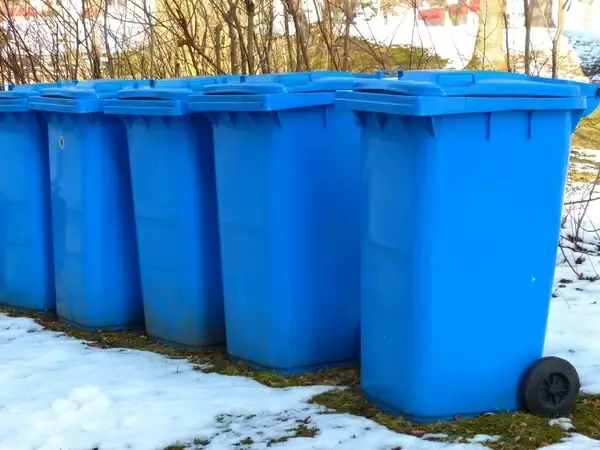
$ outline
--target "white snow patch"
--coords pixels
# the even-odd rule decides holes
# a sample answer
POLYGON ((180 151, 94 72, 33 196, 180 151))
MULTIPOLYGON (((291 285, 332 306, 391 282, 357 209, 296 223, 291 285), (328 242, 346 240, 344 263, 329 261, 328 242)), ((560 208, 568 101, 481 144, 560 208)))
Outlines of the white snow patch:
POLYGON ((555 418, 557 419, 552 419, 549 421, 549 425, 552 426, 557 426, 565 430, 565 431, 574 430, 575 428, 572 423, 570 418, 555 418))
POLYGON ((583 392, 593 394, 600 394, 600 320, 600 279, 596 282, 600 272, 600 235, 596 229, 600 224, 600 199, 586 204, 588 198, 600 198, 600 191, 592 191, 588 184, 576 183, 569 186, 565 199, 564 213, 565 217, 562 239, 563 249, 558 251, 555 278, 555 298, 552 299, 544 352, 548 356, 557 356, 568 360, 575 366, 581 379, 583 392), (569 242, 577 232, 579 236, 576 243, 569 242))
POLYGON ((422 436, 422 439, 431 440, 440 440, 448 438, 448 434, 444 433, 427 433, 422 436))
MULTIPOLYGON (((247 378, 206 373, 197 370, 185 360, 172 360, 153 353, 130 350, 89 348, 77 340, 44 330, 30 319, 8 317, 0 313, 0 353, 2 357, 2 369, 0 373, 0 450, 89 450, 96 447, 102 450, 161 450, 176 443, 192 443, 196 438, 212 450, 231 448, 242 442, 249 444, 239 447, 246 449, 263 449, 272 441, 293 435, 300 424, 318 430, 314 438, 295 438, 272 445, 274 449, 385 449, 399 447, 417 450, 456 450, 465 448, 464 444, 443 444, 395 433, 365 418, 331 413, 319 406, 307 403, 312 397, 331 389, 323 386, 276 389, 267 387, 247 378)), ((486 447, 474 443, 469 450, 479 450, 486 447)))
POLYGON ((467 439, 468 442, 473 443, 498 442, 501 438, 500 436, 496 436, 483 434, 478 434, 473 437, 467 439))
POLYGON ((568 437, 563 439, 560 443, 544 447, 544 450, 600 450, 600 441, 592 439, 582 435, 574 433, 568 437))

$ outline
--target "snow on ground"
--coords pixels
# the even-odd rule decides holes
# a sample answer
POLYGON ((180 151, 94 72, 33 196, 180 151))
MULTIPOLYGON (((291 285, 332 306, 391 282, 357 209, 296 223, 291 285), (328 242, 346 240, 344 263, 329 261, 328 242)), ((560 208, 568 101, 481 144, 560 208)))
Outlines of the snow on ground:
MULTIPOLYGON (((105 350, 87 347, 77 340, 44 330, 30 319, 10 318, 0 314, 0 350, 2 366, 0 373, 0 450, 90 450, 96 448, 103 450, 161 450, 176 442, 211 442, 202 448, 220 450, 233 447, 243 441, 253 443, 236 448, 264 449, 269 441, 292 434, 299 422, 308 420, 307 426, 319 428, 319 433, 313 438, 298 438, 272 445, 272 449, 336 449, 351 450, 401 448, 419 450, 456 450, 465 448, 464 444, 441 444, 394 433, 364 418, 335 414, 321 414, 324 408, 306 403, 311 397, 328 389, 324 387, 277 389, 267 387, 247 378, 203 373, 182 360, 170 360, 153 353, 128 350, 105 350)), ((485 448, 478 444, 468 446, 473 450, 485 448)))
POLYGON ((569 418, 561 417, 563 418, 558 418, 550 420, 549 423, 550 426, 557 426, 567 431, 570 430, 574 429, 574 427, 570 418, 569 418))
POLYGON ((566 195, 564 212, 566 219, 562 234, 563 250, 559 252, 555 277, 556 289, 549 318, 548 330, 546 338, 545 353, 567 359, 577 367, 582 383, 583 391, 590 393, 600 394, 600 326, 600 304, 598 300, 600 293, 600 257, 598 251, 600 243, 600 234, 595 230, 600 224, 600 200, 595 200, 588 204, 585 200, 599 198, 600 192, 592 192, 587 185, 578 183, 571 186, 566 195), (575 243, 570 242, 575 235, 579 236, 575 243))
MULTIPOLYGON (((477 435, 464 444, 434 442, 392 432, 365 418, 339 414, 325 414, 322 407, 307 402, 310 398, 330 388, 324 387, 269 388, 248 378, 202 373, 185 361, 168 359, 156 354, 131 350, 88 348, 78 340, 45 330, 29 319, 8 317, 0 314, 0 450, 121 450, 160 450, 177 442, 202 444, 208 449, 265 449, 270 442, 292 434, 300 422, 320 430, 314 438, 296 438, 270 445, 274 449, 301 450, 308 449, 369 450, 400 448, 415 450, 480 450, 497 436, 477 435)), ((600 192, 590 192, 586 185, 575 184, 569 187, 565 206, 564 251, 558 251, 555 293, 551 305, 545 353, 567 359, 577 367, 584 392, 600 394, 600 231, 600 199, 587 205, 582 200, 600 197, 600 192), (577 231, 582 240, 569 238, 577 231)), ((573 432, 564 442, 547 447, 555 450, 600 450, 600 442, 573 432)), ((554 425, 566 428, 570 420, 555 420, 554 425)), ((445 437, 430 435, 430 439, 445 437)))
POLYGON ((493 436, 482 434, 478 434, 473 437, 466 440, 469 442, 473 443, 477 443, 494 442, 501 440, 501 436, 493 436))
POLYGON ((544 450, 600 450, 600 441, 594 440, 582 435, 574 433, 569 438, 565 439, 561 442, 556 444, 544 447, 544 450))

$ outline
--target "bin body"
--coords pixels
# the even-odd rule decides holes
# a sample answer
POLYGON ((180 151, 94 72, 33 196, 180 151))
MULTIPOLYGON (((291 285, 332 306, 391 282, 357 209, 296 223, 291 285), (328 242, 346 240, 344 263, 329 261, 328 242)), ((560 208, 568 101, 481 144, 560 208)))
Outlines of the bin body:
MULTIPOLYGON (((182 88, 158 88, 125 90, 119 94, 119 99, 107 103, 105 112, 119 115, 126 125, 134 200, 134 205, 142 284, 146 329, 152 339, 172 345, 195 348, 224 344, 225 335, 214 165, 212 141, 212 126, 205 116, 187 114, 187 97, 193 91, 182 88)), ((204 83, 218 80, 214 77, 195 80, 204 83)))
POLYGON ((29 96, 39 95, 39 90, 52 84, 36 84, 20 86, 0 94, 0 165, 3 171, 0 182, 0 302, 5 305, 32 310, 55 310, 55 299, 50 215, 49 170, 47 140, 47 126, 42 115, 28 109, 29 96))
POLYGON ((33 108, 44 111, 48 123, 51 199, 57 313, 61 319, 78 328, 97 330, 116 330, 137 327, 143 324, 143 313, 130 176, 125 127, 117 117, 104 115, 102 111, 104 98, 114 94, 125 83, 115 82, 115 84, 95 85, 80 89, 49 89, 42 91, 42 96, 30 102, 33 108))
POLYGON ((358 207, 359 129, 352 114, 332 108, 334 84, 321 90, 310 83, 297 82, 300 74, 280 77, 279 83, 243 83, 207 87, 206 94, 190 99, 190 110, 206 112, 213 122, 218 206, 228 353, 235 358, 243 360, 260 369, 286 373, 300 372, 357 361, 359 345, 359 221, 356 211, 358 207), (295 94, 295 89, 301 89, 305 93, 295 94))
POLYGON ((477 81, 477 73, 465 83, 471 73, 442 74, 436 83, 394 82, 356 85, 361 92, 339 93, 336 105, 354 110, 362 126, 362 236, 361 385, 366 396, 387 411, 424 423, 492 411, 515 410, 518 406, 518 384, 526 368, 542 355, 559 233, 564 186, 567 173, 571 132, 585 108, 585 99, 580 97, 578 87, 525 82, 511 84, 503 80, 477 81))

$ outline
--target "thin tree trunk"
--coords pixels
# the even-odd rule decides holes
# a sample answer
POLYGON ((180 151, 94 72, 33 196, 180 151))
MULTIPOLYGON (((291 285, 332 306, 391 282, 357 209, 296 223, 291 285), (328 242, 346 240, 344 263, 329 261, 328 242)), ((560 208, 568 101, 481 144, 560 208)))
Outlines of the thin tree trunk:
POLYGON ((289 27, 289 22, 290 16, 286 11, 285 14, 284 22, 286 42, 288 56, 287 63, 287 70, 291 70, 292 67, 294 67, 294 57, 292 40, 289 27))
POLYGON ((223 27, 222 24, 218 24, 215 28, 215 50, 216 54, 215 56, 216 60, 216 64, 218 73, 223 73, 222 62, 222 31, 223 27))
POLYGON ((469 68, 483 70, 504 70, 507 69, 504 48, 504 17, 506 4, 504 0, 482 0, 481 5, 479 23, 473 56, 468 65, 469 68))
POLYGON ((239 64, 237 32, 233 24, 232 23, 228 23, 230 43, 230 56, 231 72, 235 74, 235 73, 239 73, 239 64))
POLYGON ((308 21, 302 4, 302 0, 283 0, 284 7, 291 16, 294 23, 296 34, 296 46, 297 51, 296 58, 296 71, 302 70, 301 59, 306 70, 311 70, 310 59, 308 53, 309 30, 308 21))
POLYGON ((511 70, 511 58, 510 51, 509 30, 509 26, 508 15, 505 10, 504 15, 504 20, 505 36, 506 58, 507 71, 510 72, 514 70, 511 70))
POLYGON ((530 68, 531 60, 531 20, 532 8, 529 0, 524 0, 525 31, 525 40, 524 63, 524 70, 527 75, 531 74, 531 66, 530 68))
POLYGON ((533 27, 553 28, 555 27, 552 15, 552 10, 553 0, 532 0, 530 5, 532 10, 531 22, 533 27))
POLYGON ((155 18, 151 14, 146 0, 143 0, 143 9, 144 15, 149 25, 149 39, 150 43, 149 56, 149 73, 150 77, 154 78, 154 69, 155 65, 154 63, 155 59, 154 57, 155 51, 156 35, 155 22, 154 24, 155 18))
POLYGON ((555 36, 553 37, 552 48, 552 78, 558 78, 559 63, 560 41, 564 28, 565 16, 566 8, 566 4, 565 0, 558 0, 558 8, 557 27, 555 36))
POLYGON ((354 19, 355 7, 356 6, 352 0, 347 0, 344 10, 345 21, 343 54, 342 69, 344 71, 349 71, 349 58, 350 36, 350 30, 354 19))
POLYGON ((246 0, 247 28, 246 46, 247 50, 247 57, 246 55, 247 62, 248 74, 252 74, 255 72, 254 59, 254 34, 255 12, 255 6, 254 1, 250 0, 246 0))
POLYGON ((107 61, 107 67, 110 78, 114 78, 115 75, 114 70, 112 54, 109 42, 108 23, 108 0, 104 0, 103 17, 103 28, 105 48, 106 55, 107 61))

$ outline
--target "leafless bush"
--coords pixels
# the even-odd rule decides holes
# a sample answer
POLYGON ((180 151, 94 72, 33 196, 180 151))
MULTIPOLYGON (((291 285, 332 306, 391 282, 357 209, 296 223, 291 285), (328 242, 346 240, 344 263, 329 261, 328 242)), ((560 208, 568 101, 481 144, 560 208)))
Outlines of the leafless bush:
MULTIPOLYGON (((441 67, 446 63, 435 55, 435 49, 421 49, 418 23, 423 0, 241 0, 0 0, 0 78, 6 82, 19 83, 70 78, 134 77, 160 77, 222 73, 265 73, 279 71, 323 69, 363 71, 381 68, 402 68, 441 67), (376 41, 374 30, 358 31, 355 23, 380 13, 391 16, 399 8, 412 11, 413 45, 396 46, 376 41)), ((480 0, 479 27, 470 66, 476 68, 519 70, 534 74, 551 66, 553 74, 561 63, 557 38, 553 47, 544 53, 529 47, 530 32, 526 35, 525 55, 511 54, 508 48, 508 20, 505 0, 480 0)), ((526 26, 553 25, 548 18, 550 0, 524 0, 526 26)), ((442 0, 434 0, 429 4, 445 7, 453 23, 460 21, 456 11, 471 8, 468 0, 461 0, 453 9, 442 0)))
POLYGON ((412 49, 378 43, 371 37, 351 33, 356 19, 376 12, 370 1, 353 0, 310 0, 312 12, 317 19, 310 20, 302 0, 181 0, 176 2, 143 0, 0 0, 0 76, 4 82, 20 83, 73 78, 134 77, 159 77, 224 73, 265 73, 286 70, 330 69, 335 70, 368 70, 402 66, 410 68, 443 66, 432 52, 418 48, 412 49))
POLYGON ((596 268, 590 260, 591 273, 582 269, 583 265, 591 255, 600 255, 600 223, 596 224, 592 217, 588 214, 593 203, 600 201, 600 194, 598 187, 600 180, 600 170, 592 183, 578 183, 568 186, 561 225, 562 229, 559 246, 562 257, 579 280, 585 279, 597 282, 600 278, 596 268))

